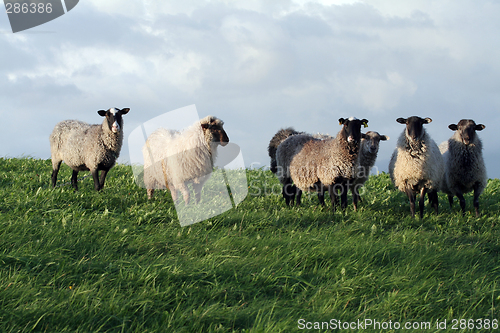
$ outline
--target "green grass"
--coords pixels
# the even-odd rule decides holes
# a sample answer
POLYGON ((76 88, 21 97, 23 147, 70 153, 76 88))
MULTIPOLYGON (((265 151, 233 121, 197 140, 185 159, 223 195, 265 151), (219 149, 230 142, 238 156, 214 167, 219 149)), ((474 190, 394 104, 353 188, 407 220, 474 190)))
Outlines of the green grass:
MULTIPOLYGON (((104 190, 96 194, 91 178, 83 179, 77 193, 69 186, 50 189, 51 160, 0 158, 0 332, 298 332, 298 321, 319 322, 334 320, 351 321, 369 319, 385 322, 427 321, 432 323, 432 331, 436 331, 435 322, 447 319, 449 332, 452 319, 500 319, 500 181, 496 179, 490 181, 480 200, 482 216, 476 220, 473 213, 471 194, 466 196, 468 213, 462 218, 457 202, 450 212, 445 195, 440 195, 440 213, 437 217, 428 206, 423 220, 411 219, 407 197, 394 189, 387 174, 370 177, 359 210, 332 211, 318 207, 316 195, 305 195, 302 207, 287 208, 278 192, 278 181, 269 171, 256 170, 248 171, 249 195, 237 208, 203 222, 181 229, 170 195, 160 190, 152 201, 147 200, 146 191, 135 184, 130 166, 119 165, 110 170, 104 190)), ((63 164, 58 183, 69 181, 71 171, 63 164)), ((301 331, 333 332, 325 328, 301 331)))

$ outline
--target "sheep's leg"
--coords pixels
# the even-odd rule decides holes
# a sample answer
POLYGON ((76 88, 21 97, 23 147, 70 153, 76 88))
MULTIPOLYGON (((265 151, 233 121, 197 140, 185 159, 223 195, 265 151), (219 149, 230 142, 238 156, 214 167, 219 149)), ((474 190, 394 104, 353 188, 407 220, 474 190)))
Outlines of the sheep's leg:
POLYGON ((348 195, 348 183, 343 182, 342 184, 341 182, 341 188, 340 186, 341 191, 340 195, 341 199, 341 207, 344 211, 347 207, 348 201, 347 197, 348 195))
POLYGON ((412 216, 413 219, 415 216, 415 207, 416 195, 413 191, 412 189, 406 189, 406 191, 405 191, 408 197, 410 204, 410 208, 412 216))
POLYGON ((480 184, 476 183, 474 185, 474 192, 473 203, 475 210, 476 217, 478 217, 480 216, 479 211, 479 197, 480 193, 479 190, 479 185, 480 184))
POLYGON ((301 202, 302 190, 294 185, 295 191, 295 195, 294 195, 296 198, 296 206, 300 206, 301 204, 301 202))
POLYGON ((282 192, 282 196, 284 197, 287 207, 288 206, 291 204, 293 205, 294 199, 296 198, 294 198, 296 190, 295 186, 289 181, 285 181, 285 184, 283 184, 282 192))
POLYGON ((99 181, 100 187, 101 190, 104 186, 106 176, 109 170, 102 170, 101 172, 100 179, 100 183, 99 181))
MULTIPOLYGON (((99 174, 99 170, 95 169, 96 170, 92 170, 91 172, 94 182, 94 186, 96 191, 100 191, 101 187, 100 186, 99 174)), ((76 183, 76 179, 75 177, 75 181, 76 183)))
POLYGON ((78 187, 77 182, 78 172, 77 170, 73 170, 71 179, 71 183, 75 190, 76 191, 78 191, 78 187))
POLYGON ((56 185, 57 181, 57 177, 62 161, 58 161, 60 162, 53 163, 53 172, 51 177, 52 183, 52 184, 53 189, 56 185))
POLYGON ((173 203, 177 203, 178 197, 177 189, 175 187, 171 186, 170 189, 171 196, 173 201, 175 202, 173 203))
POLYGON ((437 216, 438 214, 438 204, 439 206, 438 194, 436 190, 429 192, 429 201, 431 202, 431 206, 433 207, 436 214, 437 216))
POLYGON ((332 184, 328 186, 328 190, 330 197, 332 206, 332 210, 334 211, 336 210, 337 196, 336 190, 335 187, 336 184, 332 184))
MULTIPOLYGON (((419 207, 420 215, 420 219, 424 218, 423 217, 425 205, 425 196, 427 192, 427 188, 423 187, 422 186, 420 193, 419 207)), ((429 193, 429 198, 431 201, 431 196, 429 193)))
POLYGON ((448 196, 448 200, 450 208, 451 209, 453 205, 453 198, 454 196, 449 194, 448 196))
POLYGON ((195 194, 195 203, 199 203, 201 200, 201 193, 203 185, 204 184, 198 183, 199 184, 193 183, 193 186, 195 194))
POLYGON ((147 193, 148 199, 152 199, 154 194, 154 189, 147 189, 147 193))
POLYGON ((181 184, 180 189, 181 193, 183 196, 184 201, 187 206, 189 203, 189 190, 186 184, 182 183, 184 184, 181 184))
POLYGON ((324 189, 320 189, 322 190, 318 192, 318 199, 321 206, 325 206, 324 195, 324 189))
POLYGON ((462 211, 462 215, 465 216, 465 205, 466 207, 465 199, 463 195, 463 193, 459 192, 455 194, 458 197, 460 205, 462 211))

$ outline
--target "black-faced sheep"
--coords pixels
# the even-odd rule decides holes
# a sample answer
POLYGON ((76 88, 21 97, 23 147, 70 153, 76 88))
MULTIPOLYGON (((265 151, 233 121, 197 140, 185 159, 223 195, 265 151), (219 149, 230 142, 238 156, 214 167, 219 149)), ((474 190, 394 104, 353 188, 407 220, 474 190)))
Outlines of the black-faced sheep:
POLYGON ((465 200, 463 194, 474 190, 474 197, 473 201, 476 217, 479 217, 479 196, 483 191, 487 184, 487 175, 482 152, 482 143, 476 132, 485 129, 484 124, 476 124, 473 120, 467 119, 462 119, 456 124, 450 124, 448 127, 456 133, 447 141, 443 142, 439 147, 445 162, 445 175, 442 187, 442 191, 448 194, 449 203, 451 208, 453 201, 453 196, 457 196, 459 200, 463 215, 465 215, 465 200))
MULTIPOLYGON (((293 183, 301 190, 323 192, 328 189, 334 211, 337 199, 337 190, 341 190, 341 207, 346 208, 347 200, 348 183, 355 178, 356 169, 361 137, 361 125, 367 125, 368 119, 360 120, 352 117, 348 119, 340 118, 339 123, 343 126, 335 138, 322 140, 316 139, 309 135, 292 135, 279 145, 276 155, 277 165, 279 170, 278 177, 285 188, 293 183)), ((300 197, 297 197, 297 204, 300 204, 300 197)))
POLYGON ((367 131, 364 135, 361 141, 361 147, 359 153, 359 161, 355 179, 350 186, 351 191, 353 196, 353 202, 354 210, 357 210, 357 204, 359 200, 359 190, 364 184, 368 180, 371 170, 375 163, 379 149, 380 141, 384 141, 389 140, 389 136, 381 135, 377 132, 371 131, 367 131))
POLYGON ((194 124, 182 132, 174 131, 161 128, 152 133, 148 138, 143 148, 144 166, 144 183, 147 189, 148 198, 152 199, 155 189, 168 188, 174 201, 178 198, 177 191, 181 191, 185 203, 188 204, 190 198, 188 184, 192 184, 194 189, 196 203, 200 200, 202 187, 210 177, 213 170, 214 162, 217 156, 217 145, 225 146, 230 141, 223 127, 223 121, 213 116, 207 116, 194 124))
POLYGON ((93 177, 95 190, 99 191, 103 188, 106 176, 108 172, 114 165, 120 153, 123 140, 123 121, 122 116, 129 112, 129 108, 120 109, 116 108, 112 108, 106 111, 99 109, 98 114, 105 118, 102 124, 98 125, 92 125, 76 120, 68 120, 57 123, 50 137, 51 155, 53 168, 52 179, 52 186, 55 187, 60 166, 63 160, 73 171, 71 181, 75 190, 78 190, 77 181, 78 171, 90 171, 93 177), (99 178, 99 171, 102 172, 99 178))
POLYGON ((438 147, 434 141, 427 133, 422 125, 430 123, 433 120, 429 118, 421 118, 417 116, 413 116, 406 119, 398 117, 397 122, 407 126, 400 136, 397 142, 396 148, 393 153, 389 165, 389 171, 392 182, 398 189, 406 194, 409 198, 412 217, 415 217, 415 209, 416 193, 420 192, 420 198, 419 205, 421 219, 423 216, 425 194, 428 193, 429 199, 437 215, 438 211, 438 192, 444 176, 444 161, 438 147))

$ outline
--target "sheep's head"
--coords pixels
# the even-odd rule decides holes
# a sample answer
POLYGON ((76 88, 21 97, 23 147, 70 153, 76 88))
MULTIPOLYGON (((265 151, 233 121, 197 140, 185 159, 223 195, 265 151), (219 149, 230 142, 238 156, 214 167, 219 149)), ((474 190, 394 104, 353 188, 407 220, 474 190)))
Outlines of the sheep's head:
POLYGON ((362 139, 363 144, 362 146, 366 153, 375 154, 377 153, 379 149, 379 145, 380 141, 382 141, 389 140, 389 136, 383 135, 381 135, 377 132, 371 131, 367 131, 363 136, 363 141, 362 139))
POLYGON ((451 130, 456 131, 461 141, 466 145, 469 145, 472 141, 473 143, 476 136, 476 131, 480 131, 484 129, 486 125, 480 124, 476 124, 473 120, 469 119, 461 119, 458 124, 451 124, 448 126, 451 130))
POLYGON ((121 109, 115 108, 111 108, 106 111, 104 110, 100 110, 99 109, 98 114, 103 117, 106 117, 108 128, 114 133, 118 133, 122 130, 123 126, 123 122, 122 115, 123 115, 128 113, 130 109, 128 108, 121 109))
POLYGON ((206 140, 208 144, 219 144, 222 146, 226 146, 229 141, 229 139, 223 127, 224 123, 223 121, 213 116, 208 116, 199 121, 201 126, 206 140))
POLYGON ((413 116, 408 118, 398 118, 396 121, 401 124, 406 124, 406 137, 413 141, 417 141, 421 139, 425 131, 424 130, 423 125, 433 122, 431 118, 422 118, 417 116, 413 116))
POLYGON ((354 117, 346 118, 339 118, 339 124, 343 126, 341 132, 347 141, 348 144, 351 149, 357 147, 362 137, 361 130, 361 126, 367 127, 368 120, 364 119, 360 120, 354 117))

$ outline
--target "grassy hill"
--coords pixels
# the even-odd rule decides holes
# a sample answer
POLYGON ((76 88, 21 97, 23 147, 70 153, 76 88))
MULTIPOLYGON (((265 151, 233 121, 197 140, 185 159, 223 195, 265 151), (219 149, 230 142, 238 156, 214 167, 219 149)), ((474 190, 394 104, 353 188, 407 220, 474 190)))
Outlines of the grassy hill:
MULTIPOLYGON (((423 220, 411 219, 407 197, 394 189, 387 174, 370 177, 360 209, 355 213, 350 205, 345 212, 319 208, 315 195, 305 195, 302 207, 287 208, 278 192, 278 180, 268 171, 248 171, 249 195, 238 207, 212 219, 184 228, 180 227, 170 195, 165 190, 148 202, 145 191, 134 183, 130 166, 119 165, 110 171, 104 191, 95 193, 91 177, 81 181, 79 193, 68 186, 50 189, 51 160, 0 158, 0 332, 293 332, 298 331, 331 332, 334 324, 372 321, 372 326, 362 327, 371 331, 391 332, 387 325, 408 324, 434 332, 438 321, 450 331, 470 331, 480 325, 498 328, 500 317, 500 180, 491 180, 480 200, 482 216, 476 220, 473 213, 471 194, 466 197, 468 214, 462 218, 457 201, 450 212, 445 195, 440 195, 440 214, 436 217, 429 206, 423 220)), ((60 184, 70 180, 70 169, 63 164, 59 178, 60 184)))

